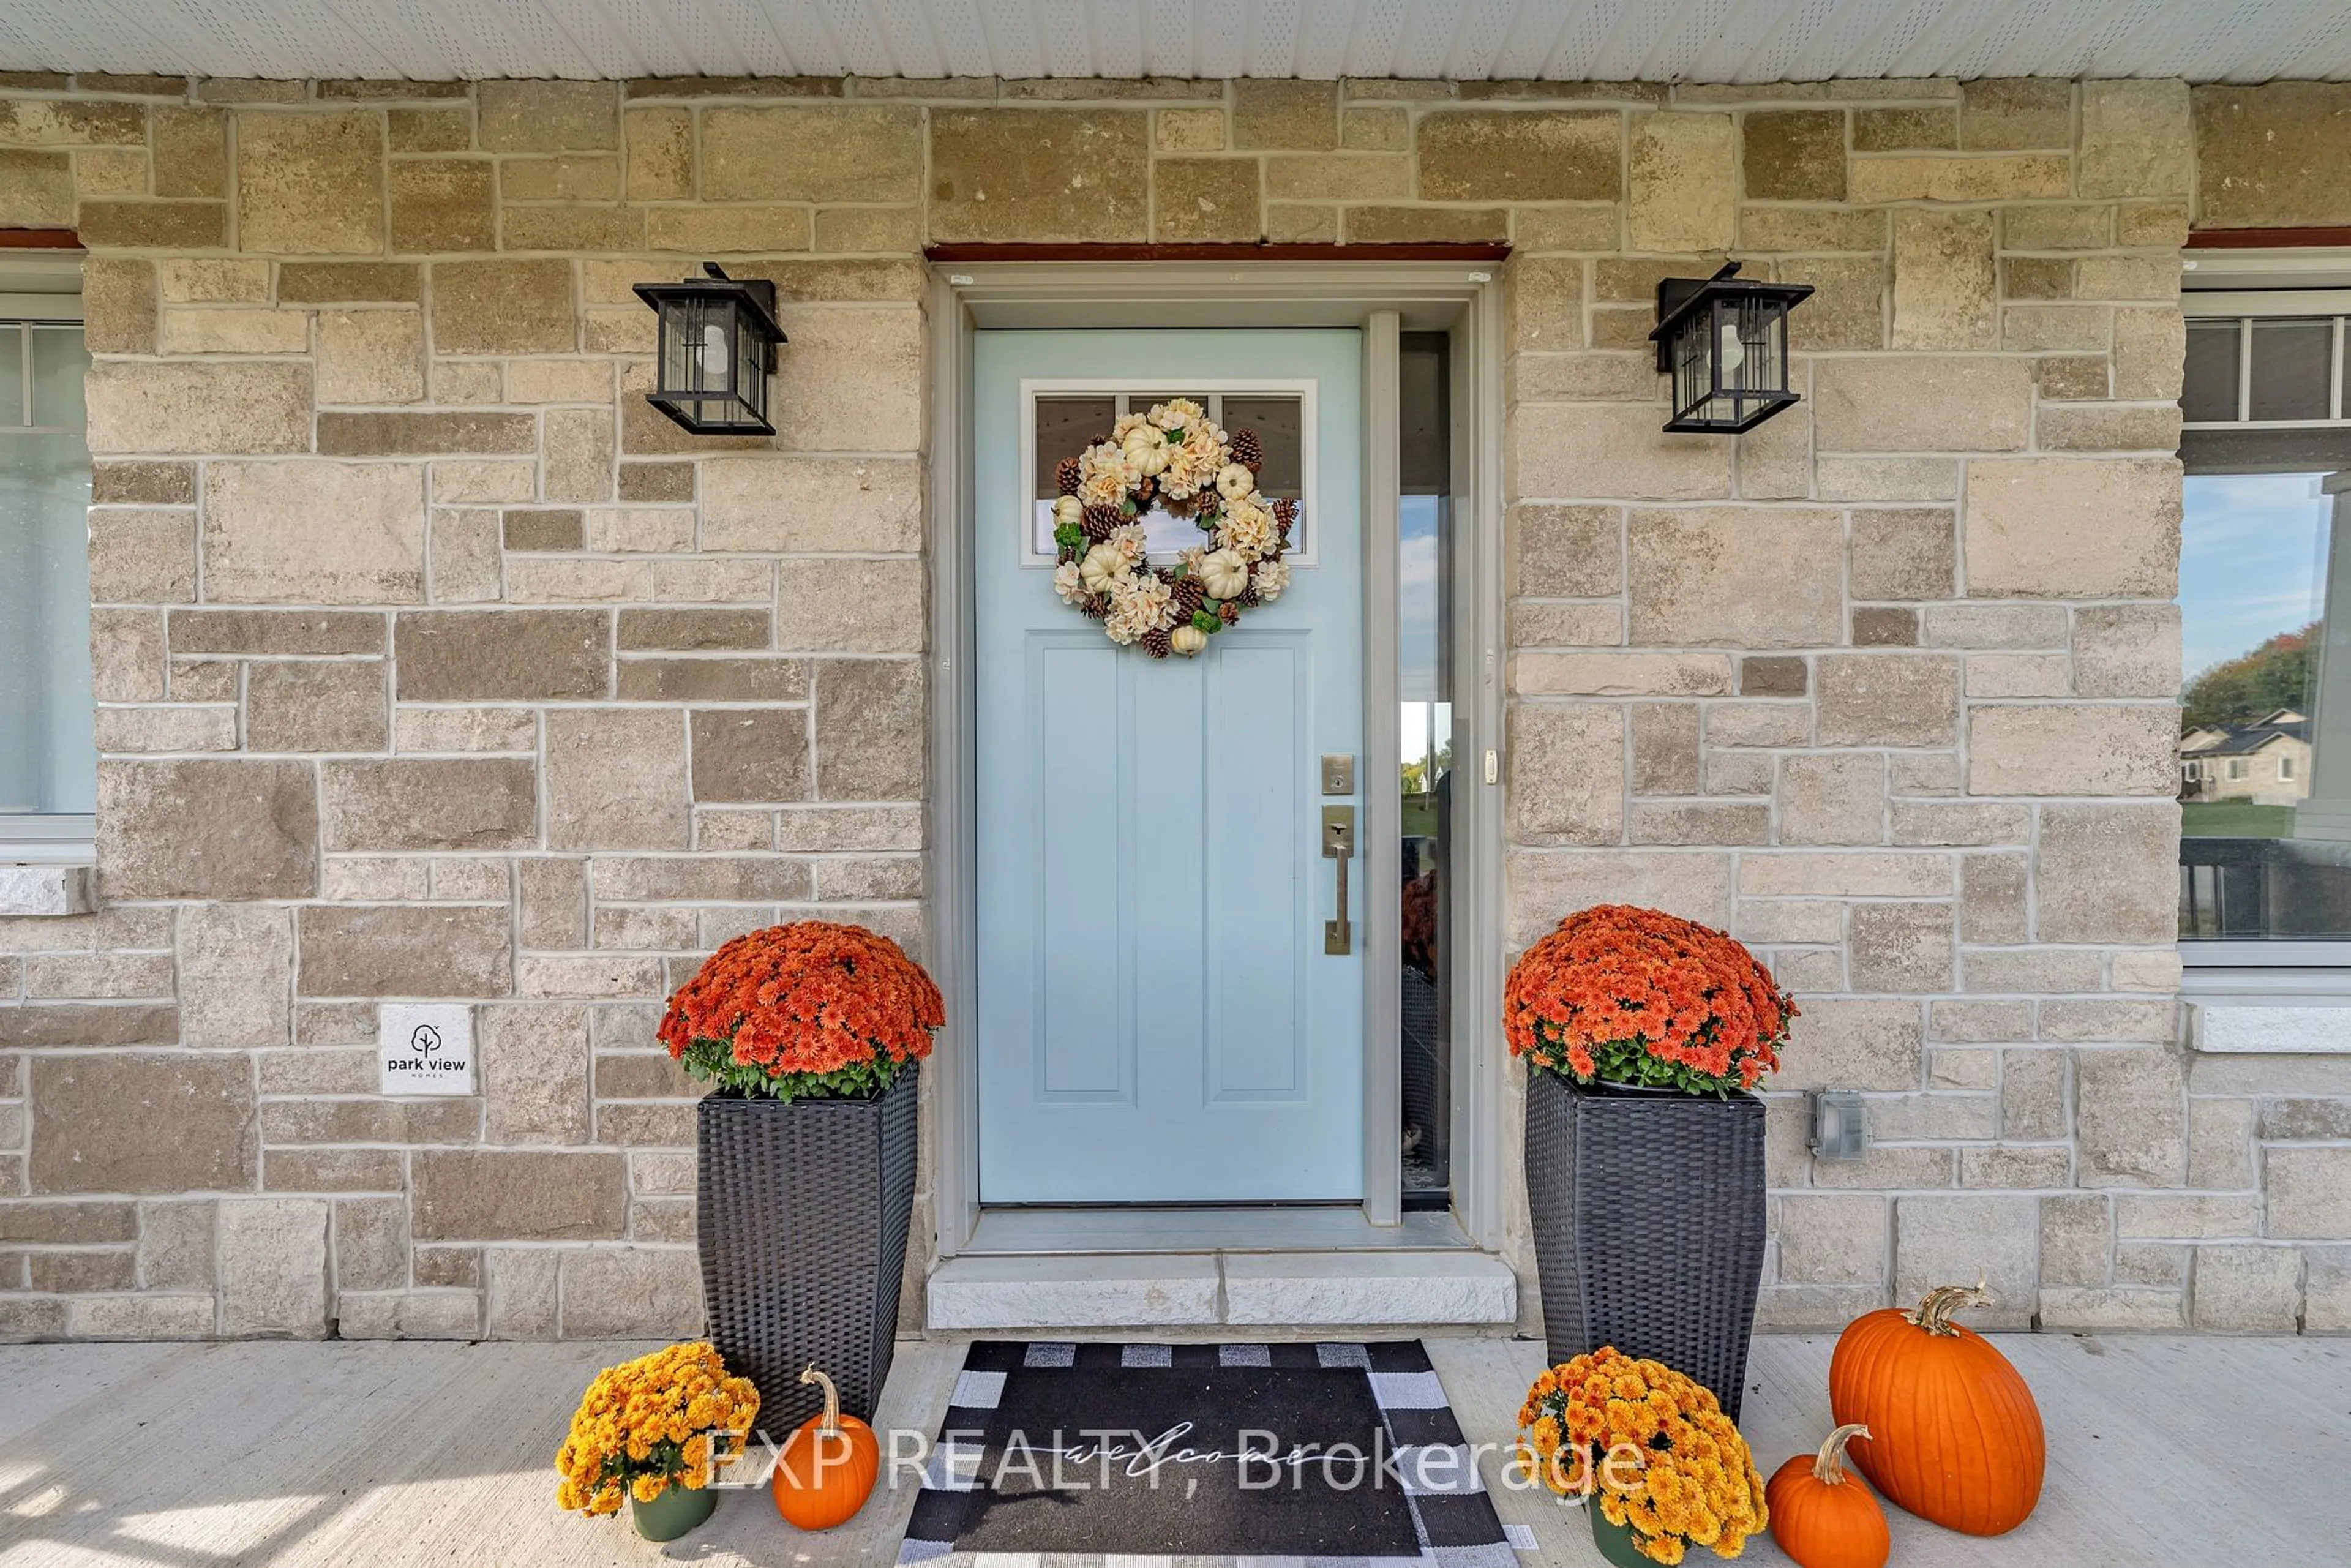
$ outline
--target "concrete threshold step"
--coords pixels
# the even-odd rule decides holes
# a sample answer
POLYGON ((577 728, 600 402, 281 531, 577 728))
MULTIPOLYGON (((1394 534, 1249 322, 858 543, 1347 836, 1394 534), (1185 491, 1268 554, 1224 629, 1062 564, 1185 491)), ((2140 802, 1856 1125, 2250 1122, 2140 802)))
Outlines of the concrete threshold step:
POLYGON ((1298 1329, 1379 1325, 1501 1325, 1516 1322, 1517 1280, 1510 1267, 1488 1254, 1449 1249, 1442 1251, 1174 1253, 1041 1256, 964 1255, 947 1260, 932 1272, 927 1286, 928 1326, 940 1331, 1238 1327, 1298 1329))

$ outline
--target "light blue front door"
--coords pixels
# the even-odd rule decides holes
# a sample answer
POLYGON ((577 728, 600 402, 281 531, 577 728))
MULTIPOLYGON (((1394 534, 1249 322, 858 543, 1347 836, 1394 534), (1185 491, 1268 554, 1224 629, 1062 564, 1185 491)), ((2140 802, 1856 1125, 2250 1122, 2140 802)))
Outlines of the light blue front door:
MULTIPOLYGON (((979 1089, 981 1201, 994 1203, 1197 1202, 1360 1198, 1363 1164, 1362 859, 1349 864, 1353 952, 1325 953, 1337 869, 1321 853, 1322 808, 1363 800, 1322 794, 1320 758, 1362 752, 1361 339, 1355 331, 982 331, 975 360, 979 1089), (1036 518, 1040 474, 1095 432, 1079 427, 1103 398, 1152 399, 1216 396, 1228 432, 1294 396, 1293 479, 1305 493, 1301 548, 1287 592, 1210 639, 1198 657, 1154 660, 1139 646, 1120 646, 1055 594, 1036 518)), ((1181 520, 1153 534, 1181 543, 1181 520)), ((1268 454, 1266 485, 1285 458, 1268 454)))

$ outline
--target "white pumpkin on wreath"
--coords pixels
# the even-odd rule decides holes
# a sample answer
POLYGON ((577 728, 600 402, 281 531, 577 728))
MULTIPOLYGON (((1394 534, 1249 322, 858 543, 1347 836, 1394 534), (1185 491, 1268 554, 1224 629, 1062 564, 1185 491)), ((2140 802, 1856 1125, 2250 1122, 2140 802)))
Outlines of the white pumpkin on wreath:
POLYGON ((1294 499, 1265 497, 1257 487, 1263 450, 1253 431, 1228 436, 1196 402, 1180 398, 1119 418, 1111 433, 1056 466, 1054 588, 1062 600, 1098 622, 1115 643, 1139 644, 1155 658, 1200 653, 1215 633, 1238 622, 1245 610, 1277 599, 1289 583, 1288 553, 1298 511, 1294 499), (1142 517, 1155 507, 1192 520, 1207 538, 1173 565, 1155 566, 1146 559, 1142 517))

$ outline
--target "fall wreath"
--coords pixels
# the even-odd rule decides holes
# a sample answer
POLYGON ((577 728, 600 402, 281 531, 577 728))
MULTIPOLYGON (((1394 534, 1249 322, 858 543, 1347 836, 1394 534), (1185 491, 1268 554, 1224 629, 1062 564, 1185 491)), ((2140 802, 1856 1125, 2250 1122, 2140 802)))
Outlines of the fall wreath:
POLYGON ((1054 589, 1062 600, 1102 625, 1112 642, 1140 645, 1155 658, 1197 655, 1213 634, 1238 622, 1245 610, 1276 600, 1290 581, 1289 552, 1298 502, 1264 497, 1257 487, 1263 450, 1253 431, 1228 435, 1196 402, 1179 398, 1118 419, 1111 434, 1056 465, 1054 589), (1148 561, 1143 516, 1155 507, 1192 520, 1207 538, 1168 566, 1148 561))

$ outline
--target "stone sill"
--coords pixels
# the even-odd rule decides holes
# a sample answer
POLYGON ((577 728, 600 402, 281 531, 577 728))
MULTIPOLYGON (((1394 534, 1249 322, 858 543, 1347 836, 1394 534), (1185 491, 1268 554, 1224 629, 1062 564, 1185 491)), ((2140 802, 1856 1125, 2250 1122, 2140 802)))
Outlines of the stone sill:
POLYGON ((96 907, 93 873, 91 867, 76 865, 0 865, 0 916, 68 916, 92 913, 96 907))
POLYGON ((1060 1329, 1259 1327, 1294 1329, 1401 1325, 1509 1325, 1517 1318, 1517 1280, 1508 1265, 1481 1252, 1431 1252, 996 1256, 967 1254, 940 1264, 927 1281, 928 1328, 936 1331, 1060 1329))
POLYGON ((2351 996, 2333 1004, 2313 1000, 2284 1003, 2263 998, 2213 998, 2189 1003, 2189 1040, 2193 1050, 2216 1054, 2312 1055, 2351 1055, 2351 996))

